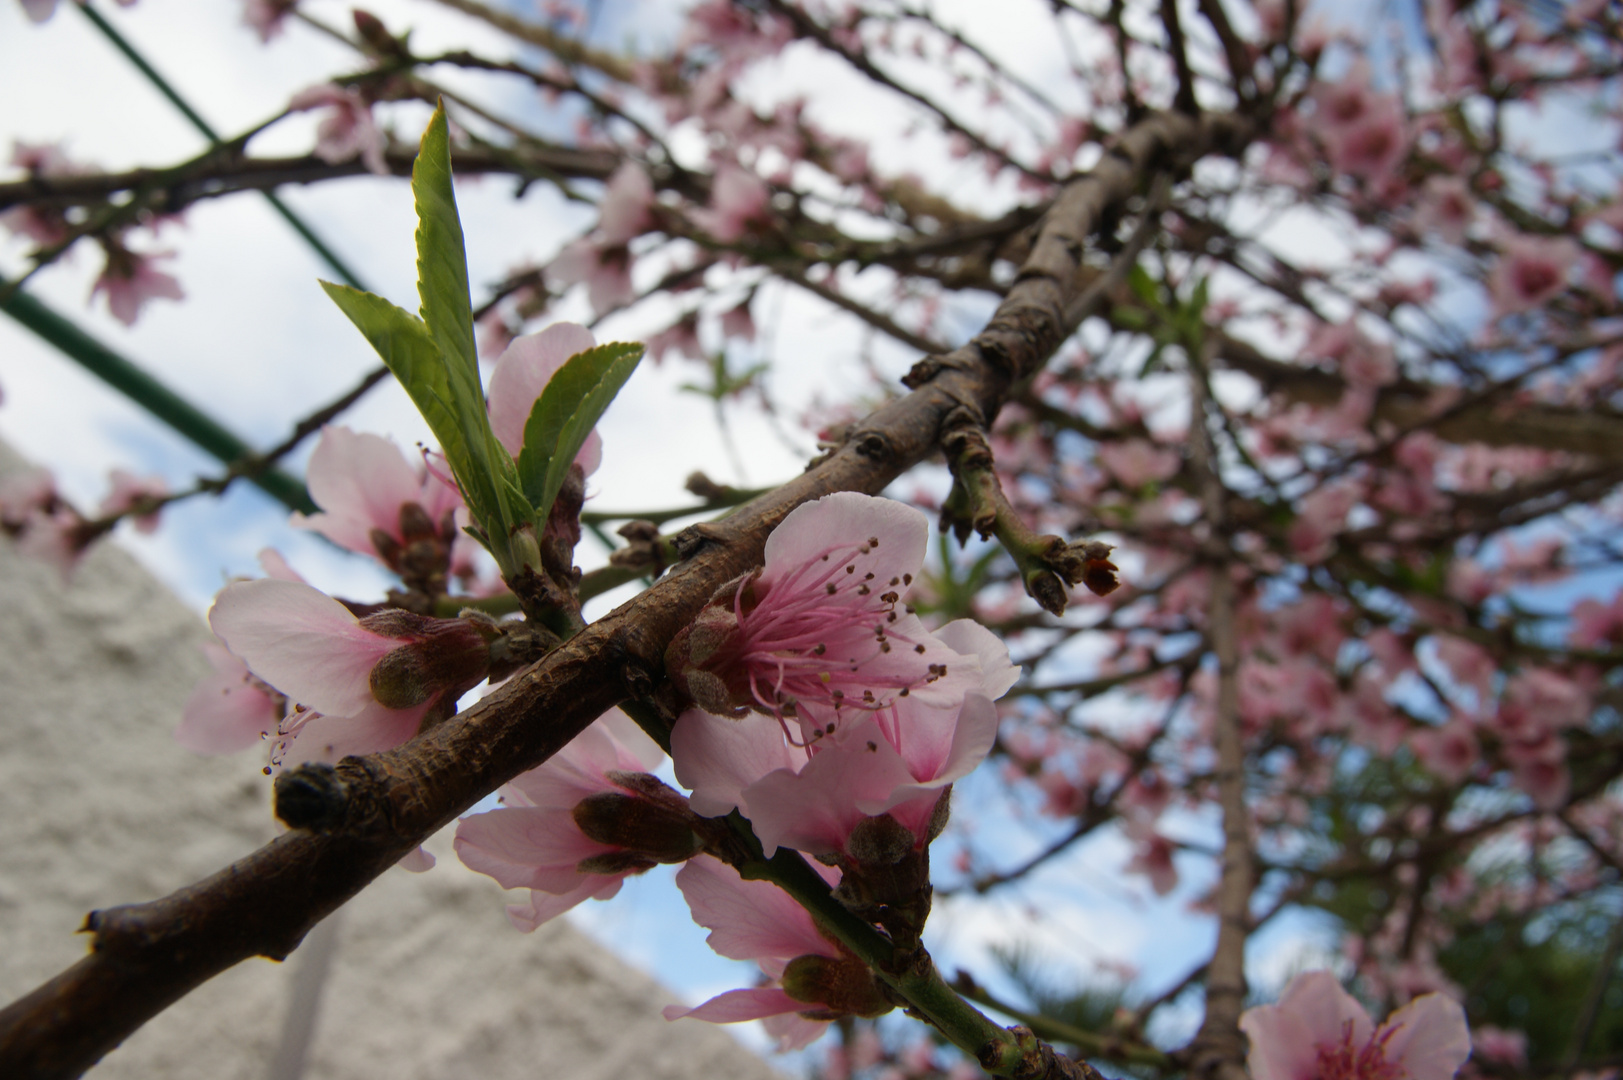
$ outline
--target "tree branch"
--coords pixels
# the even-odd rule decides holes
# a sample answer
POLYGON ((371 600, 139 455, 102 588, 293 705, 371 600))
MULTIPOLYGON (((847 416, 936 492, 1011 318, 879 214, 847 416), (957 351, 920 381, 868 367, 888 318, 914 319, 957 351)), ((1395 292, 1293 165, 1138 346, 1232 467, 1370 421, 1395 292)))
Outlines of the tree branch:
POLYGON ((1201 542, 1210 577, 1208 636, 1218 663, 1218 689, 1215 718, 1216 768, 1224 836, 1221 873, 1217 891, 1218 933, 1213 955, 1207 966, 1205 1014, 1201 1028, 1190 1046, 1190 1075, 1201 1080, 1246 1080, 1244 1036, 1238 1025, 1247 987, 1244 970, 1245 946, 1250 930, 1250 902, 1254 878, 1244 783, 1245 752, 1240 725, 1238 683, 1238 639, 1226 511, 1227 493, 1222 484, 1216 448, 1209 429, 1211 400, 1207 370, 1193 347, 1190 351, 1191 418, 1190 423, 1191 456, 1201 479, 1206 535, 1201 542))

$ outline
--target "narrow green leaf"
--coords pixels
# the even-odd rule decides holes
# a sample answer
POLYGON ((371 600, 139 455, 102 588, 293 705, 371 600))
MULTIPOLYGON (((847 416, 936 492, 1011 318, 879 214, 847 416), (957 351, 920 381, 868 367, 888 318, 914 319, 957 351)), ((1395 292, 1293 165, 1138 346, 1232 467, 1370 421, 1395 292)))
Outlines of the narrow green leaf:
POLYGON ((451 173, 447 123, 442 102, 425 130, 413 168, 411 185, 418 219, 416 234, 418 283, 422 317, 444 358, 453 395, 460 399, 470 388, 483 409, 476 353, 464 239, 455 202, 451 173))
POLYGON ((1202 276, 1197 282, 1193 290, 1188 307, 1198 316, 1202 317, 1209 302, 1209 277, 1202 276))
POLYGON ((524 447, 518 461, 518 472, 524 493, 539 520, 544 522, 572 463, 592 429, 633 372, 645 352, 640 343, 613 343, 598 346, 573 356, 554 374, 534 406, 525 427, 524 447))
POLYGON ((480 469, 469 449, 462 426, 450 402, 445 366, 437 346, 425 325, 416 317, 383 298, 346 286, 323 281, 320 286, 370 343, 407 392, 439 442, 476 519, 487 520, 499 513, 495 489, 488 469, 480 469))
POLYGON ((422 319, 438 348, 446 374, 445 397, 458 420, 472 463, 483 470, 495 500, 490 508, 499 515, 489 524, 494 534, 498 521, 504 533, 531 522, 528 505, 520 496, 516 470, 490 428, 477 359, 464 241, 453 190, 447 122, 441 102, 425 130, 413 168, 412 189, 419 221, 417 230, 418 284, 422 319))
POLYGON ((1154 310, 1160 311, 1163 307, 1160 295, 1160 286, 1141 265, 1134 264, 1128 275, 1128 283, 1131 290, 1143 302, 1154 310))

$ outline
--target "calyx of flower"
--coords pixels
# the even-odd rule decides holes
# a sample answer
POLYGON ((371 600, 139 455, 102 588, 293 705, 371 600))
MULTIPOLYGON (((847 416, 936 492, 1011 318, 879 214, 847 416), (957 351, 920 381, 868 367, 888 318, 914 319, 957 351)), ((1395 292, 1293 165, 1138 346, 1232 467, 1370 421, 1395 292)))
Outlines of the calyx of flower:
MULTIPOLYGON (((570 815, 582 834, 590 840, 624 849, 624 855, 649 864, 684 862, 703 849, 703 843, 691 826, 698 820, 684 805, 680 809, 624 791, 600 791, 587 796, 576 804, 570 815)), ((594 856, 577 868, 584 872, 607 873, 594 864, 605 856, 594 856)))
POLYGON ((871 1018, 885 1014, 894 1007, 865 963, 848 955, 836 958, 812 954, 797 957, 789 961, 780 980, 785 992, 794 1000, 823 1007, 802 1012, 808 1019, 831 1020, 844 1016, 871 1018))
POLYGON ((391 608, 360 619, 360 627, 380 636, 407 639, 405 643, 382 656, 370 671, 369 684, 373 698, 386 708, 403 709, 414 707, 447 690, 469 688, 487 675, 490 668, 490 645, 485 635, 468 620, 433 618, 391 608))

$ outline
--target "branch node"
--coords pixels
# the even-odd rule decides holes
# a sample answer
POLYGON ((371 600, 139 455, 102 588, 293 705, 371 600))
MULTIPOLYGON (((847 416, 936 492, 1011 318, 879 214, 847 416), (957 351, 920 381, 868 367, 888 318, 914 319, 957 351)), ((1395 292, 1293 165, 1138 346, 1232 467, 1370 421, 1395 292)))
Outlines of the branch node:
POLYGON ((279 819, 291 828, 323 833, 335 830, 344 823, 349 809, 349 787, 333 765, 325 763, 307 763, 280 775, 273 784, 274 812, 279 819))

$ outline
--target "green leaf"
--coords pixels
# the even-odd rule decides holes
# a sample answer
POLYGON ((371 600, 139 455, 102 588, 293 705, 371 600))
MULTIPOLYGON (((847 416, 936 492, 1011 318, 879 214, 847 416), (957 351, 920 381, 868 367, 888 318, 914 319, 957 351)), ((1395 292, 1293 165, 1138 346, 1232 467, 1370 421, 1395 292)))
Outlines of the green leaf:
POLYGON ((640 343, 609 343, 574 355, 554 374, 534 406, 525 427, 523 450, 518 461, 518 475, 523 491, 539 522, 544 522, 574 460, 595 424, 631 375, 645 352, 640 343))
POLYGON ((412 190, 419 222, 416 233, 418 284, 422 318, 443 355, 453 396, 462 404, 464 398, 476 401, 482 413, 483 398, 478 371, 464 239, 454 199, 446 116, 441 102, 424 133, 412 173, 412 190))
POLYGON ((457 212, 452 181, 447 123, 442 102, 425 130, 413 168, 412 189, 419 222, 416 230, 418 285, 422 319, 439 350, 445 372, 446 398, 459 422, 472 466, 483 471, 482 487, 488 485, 493 494, 491 531, 494 536, 498 523, 503 534, 531 522, 529 504, 523 499, 512 459, 500 445, 490 427, 478 365, 463 234, 457 212))
POLYGON ((385 299, 352 287, 321 281, 323 290, 369 341, 423 415, 440 444, 476 519, 486 520, 499 511, 488 469, 479 469, 464 436, 464 430, 451 404, 445 365, 435 342, 423 321, 385 299))
POLYGON ((1160 283, 1155 280, 1142 265, 1134 264, 1128 275, 1128 283, 1131 290, 1139 299, 1154 311, 1161 312, 1164 308, 1160 293, 1160 283))
POLYGON ((1209 302, 1209 277, 1203 275, 1197 282, 1193 290, 1188 306, 1195 315, 1203 318, 1204 312, 1209 302))

